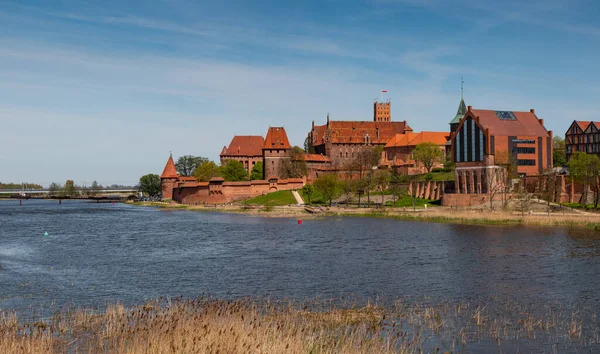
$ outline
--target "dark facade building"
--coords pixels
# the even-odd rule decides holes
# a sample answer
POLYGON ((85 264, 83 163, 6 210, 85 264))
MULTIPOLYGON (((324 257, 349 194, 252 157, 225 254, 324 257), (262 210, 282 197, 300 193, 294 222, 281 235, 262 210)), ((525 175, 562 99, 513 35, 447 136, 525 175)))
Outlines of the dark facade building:
POLYGON ((600 132, 598 128, 598 123, 591 121, 573 121, 573 122, 565 134, 566 161, 568 162, 575 152, 585 152, 589 154, 597 154, 600 158, 600 132))

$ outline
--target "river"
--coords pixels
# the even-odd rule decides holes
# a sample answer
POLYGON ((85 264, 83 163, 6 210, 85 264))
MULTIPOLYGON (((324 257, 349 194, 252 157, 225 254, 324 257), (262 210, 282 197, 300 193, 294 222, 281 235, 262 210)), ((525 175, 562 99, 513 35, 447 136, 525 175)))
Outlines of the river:
POLYGON ((193 297, 203 293, 225 298, 264 296, 293 299, 350 297, 365 298, 425 297, 441 300, 467 300, 490 296, 516 299, 525 304, 554 303, 567 307, 585 307, 599 309, 600 237, 597 232, 562 228, 541 228, 470 226, 363 218, 339 217, 320 220, 306 220, 300 225, 293 219, 137 207, 123 204, 99 204, 76 201, 44 201, 26 200, 21 207, 18 201, 0 201, 0 309, 18 311, 52 311, 70 306, 97 307, 116 301, 134 304, 162 296, 193 297))

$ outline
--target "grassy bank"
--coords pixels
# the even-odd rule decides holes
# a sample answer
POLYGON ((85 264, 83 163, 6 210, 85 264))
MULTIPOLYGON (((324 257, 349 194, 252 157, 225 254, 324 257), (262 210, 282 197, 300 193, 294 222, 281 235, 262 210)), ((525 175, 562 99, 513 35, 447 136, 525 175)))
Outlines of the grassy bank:
POLYGON ((247 208, 241 205, 210 207, 203 206, 155 203, 140 203, 139 205, 200 211, 238 213, 271 217, 312 218, 320 218, 334 216, 389 218, 398 220, 475 225, 517 225, 550 227, 554 226, 584 228, 600 231, 600 214, 594 213, 556 212, 549 214, 543 213, 522 215, 517 212, 461 209, 452 209, 445 207, 429 207, 425 211, 422 204, 418 204, 415 212, 411 206, 391 208, 365 208, 325 207, 320 214, 308 214, 303 207, 291 206, 278 206, 267 208, 258 205, 253 208, 247 208))
POLYGON ((457 352, 477 348, 481 351, 498 351, 513 352, 517 349, 529 349, 537 352, 544 351, 582 350, 588 352, 598 349, 599 333, 594 314, 586 309, 566 310, 559 307, 523 306, 515 302, 492 299, 486 301, 429 303, 399 298, 385 306, 369 303, 360 305, 342 300, 302 302, 277 302, 266 300, 247 299, 230 301, 200 298, 185 300, 153 301, 137 307, 126 308, 121 305, 111 305, 103 312, 87 310, 65 311, 56 314, 50 319, 24 323, 15 315, 0 312, 0 353, 62 353, 67 352, 118 353, 386 353, 457 352))

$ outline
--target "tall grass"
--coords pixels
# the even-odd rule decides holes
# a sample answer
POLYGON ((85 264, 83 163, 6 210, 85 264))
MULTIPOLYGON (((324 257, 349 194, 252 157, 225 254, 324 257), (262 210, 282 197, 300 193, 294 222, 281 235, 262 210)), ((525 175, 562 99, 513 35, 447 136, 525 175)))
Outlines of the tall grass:
POLYGON ((0 317, 0 352, 5 353, 166 353, 412 353, 467 350, 474 343, 497 352, 499 347, 509 352, 533 341, 537 351, 551 349, 584 349, 590 351, 599 350, 598 328, 595 314, 585 310, 567 311, 555 306, 534 310, 511 301, 492 300, 488 302, 444 302, 432 304, 428 301, 417 302, 399 299, 386 305, 368 303, 360 305, 340 301, 294 302, 277 302, 247 299, 231 301, 199 298, 186 300, 153 301, 140 306, 128 308, 118 304, 110 306, 103 312, 83 310, 61 312, 46 320, 23 323, 14 315, 3 313, 0 317))

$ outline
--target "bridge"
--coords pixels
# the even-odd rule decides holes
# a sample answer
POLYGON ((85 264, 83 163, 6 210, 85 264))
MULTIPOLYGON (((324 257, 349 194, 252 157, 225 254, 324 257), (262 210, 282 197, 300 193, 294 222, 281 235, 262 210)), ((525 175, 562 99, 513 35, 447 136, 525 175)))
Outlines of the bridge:
POLYGON ((125 188, 117 188, 101 189, 94 191, 93 195, 79 195, 71 197, 67 196, 54 195, 57 191, 53 190, 43 189, 0 189, 0 198, 23 199, 35 198, 44 199, 56 199, 60 200, 65 199, 84 199, 100 201, 105 200, 113 200, 130 199, 134 196, 138 196, 138 189, 131 187, 125 188))

